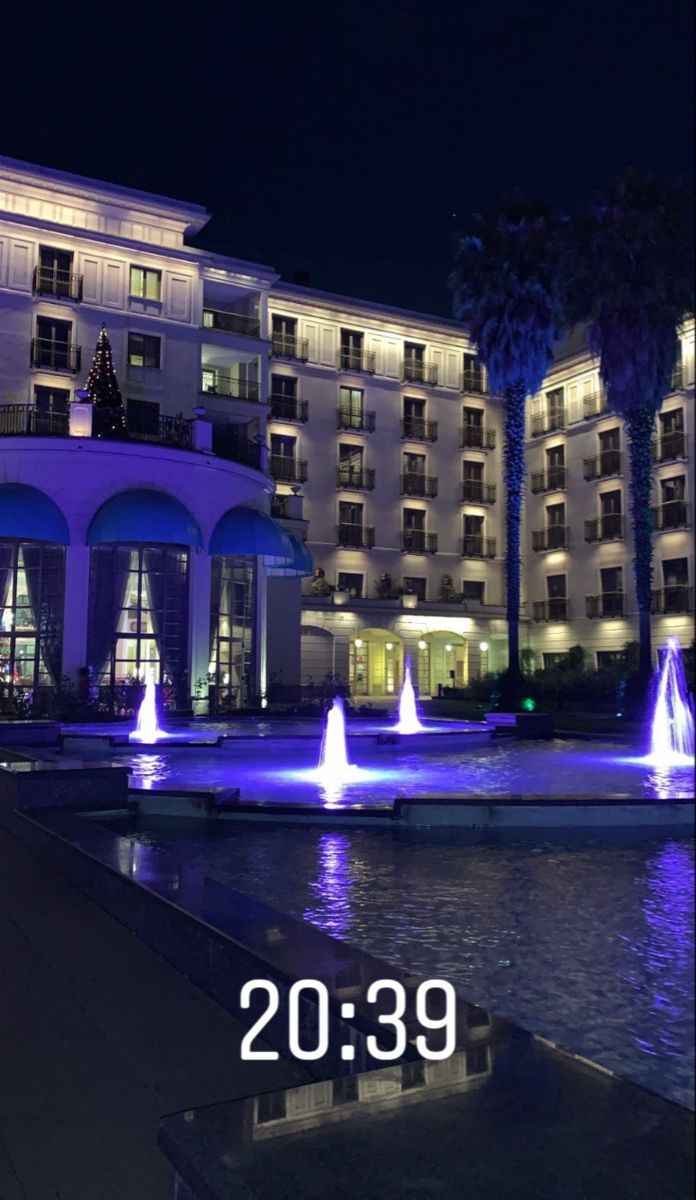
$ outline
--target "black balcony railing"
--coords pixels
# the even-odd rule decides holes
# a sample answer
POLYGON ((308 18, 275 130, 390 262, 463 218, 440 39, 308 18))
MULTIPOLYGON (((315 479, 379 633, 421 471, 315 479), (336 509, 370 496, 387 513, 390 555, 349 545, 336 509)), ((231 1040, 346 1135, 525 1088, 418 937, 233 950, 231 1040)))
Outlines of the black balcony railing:
POLYGON ((271 352, 273 356, 304 361, 308 360, 308 339, 286 334, 273 333, 271 340, 271 352))
POLYGON ((376 356, 374 352, 355 349, 341 348, 337 354, 337 366, 339 370, 351 371, 361 373, 374 374, 376 367, 376 356))
POLYGON ((612 540, 621 540, 624 536, 624 518, 622 513, 612 513, 599 518, 590 519, 585 521, 585 541, 590 542, 600 542, 612 540))
POLYGON ((69 436, 69 418, 67 413, 48 412, 41 410, 34 406, 19 404, 0 404, 0 435, 69 436))
POLYGON ((282 395, 272 395, 270 397, 270 417, 278 420, 305 423, 308 419, 308 402, 299 398, 282 395))
POLYGON ((401 549, 402 553, 419 554, 436 553, 438 548, 438 537, 437 533, 430 533, 423 530, 402 530, 401 535, 401 549))
POLYGON ((203 327, 233 334, 256 338, 260 337, 260 322, 258 318, 245 314, 231 311, 214 309, 205 307, 203 311, 203 327))
POLYGON ((606 398, 600 393, 590 395, 583 397, 583 413, 585 420, 598 415, 606 411, 606 398))
POLYGON ((355 412, 339 407, 337 411, 337 428, 340 430, 351 430, 357 432, 374 432, 376 423, 374 411, 368 412, 355 412))
POLYGON ((533 621, 538 622, 565 621, 569 621, 569 604, 567 598, 563 597, 557 597, 538 602, 533 602, 533 621))
POLYGON ((686 501, 681 499, 674 499, 666 502, 659 506, 653 508, 653 528, 657 531, 684 529, 688 528, 688 513, 686 501))
POLYGON ((412 496, 428 498, 433 498, 437 496, 438 492, 438 481, 437 477, 431 477, 419 472, 408 472, 401 475, 401 496, 412 496))
POLYGON ((569 528, 563 525, 551 525, 546 528, 532 531, 532 547, 534 551, 538 552, 567 549, 569 528))
POLYGON ((47 267, 35 266, 33 273, 33 293, 37 295, 48 295, 59 298, 69 299, 80 302, 83 295, 83 276, 67 271, 47 267))
POLYGON ((653 456, 656 462, 672 461, 686 458, 686 443, 684 431, 674 431, 663 435, 653 443, 653 456))
POLYGON ((81 362, 81 347, 72 343, 52 340, 52 339, 36 337, 31 340, 31 367, 43 368, 74 373, 80 370, 81 362))
POLYGON ((530 478, 530 486, 532 494, 538 494, 558 490, 565 490, 566 486, 566 470, 565 466, 558 466, 556 467, 550 467, 545 471, 532 472, 530 478))
POLYGON ((289 504, 290 497, 286 495, 275 495, 271 501, 271 516, 275 518, 284 519, 289 519, 290 515, 289 504))
POLYGON ((490 505, 496 503, 496 485, 477 480, 463 480, 461 487, 461 501, 466 503, 490 505))
POLYGON ((609 476, 620 475, 622 471, 622 453, 616 449, 608 449, 595 456, 583 459, 583 476, 585 480, 601 479, 609 476))
POLYGON ((461 391, 467 394, 478 395, 484 395, 487 391, 482 371, 472 370, 464 370, 462 377, 461 391))
POLYGON ((461 556, 465 558, 495 558, 496 552, 496 539, 479 535, 464 535, 461 546, 461 556))
POLYGON ((546 415, 536 415, 531 418, 531 432, 532 436, 538 436, 565 429, 566 423, 565 412, 553 412, 546 415))
POLYGON ((337 525, 336 532, 337 544, 343 548, 369 549, 374 546, 375 535, 373 527, 367 527, 360 524, 342 522, 337 525))
POLYGON ((246 432, 246 426, 229 424, 213 424, 212 429, 212 448, 214 453, 222 458, 248 466, 260 471, 264 469, 264 447, 261 443, 249 439, 246 432))
POLYGON ((466 424, 462 427, 460 444, 462 448, 467 448, 485 450, 491 450, 495 448, 496 441, 495 436, 495 430, 487 427, 466 424))
POLYGON ((339 465, 337 468, 337 487, 355 490, 372 490, 375 485, 375 470, 362 467, 353 467, 345 465, 339 465))
POLYGON ((653 591, 652 596, 652 613, 657 614, 667 614, 690 613, 694 610, 693 588, 685 584, 673 584, 653 591))
POLYGON ((586 595, 585 600, 586 616, 591 619, 616 618, 625 616, 625 594, 621 592, 605 592, 597 595, 586 595))
POLYGON ((307 465, 306 461, 287 455, 270 454, 270 475, 276 480, 291 483, 304 483, 307 479, 307 465))
POLYGON ((435 442, 438 436, 438 422, 422 418, 410 416, 404 418, 401 422, 401 438, 404 440, 409 440, 435 442))
POLYGON ((162 415, 158 414, 152 418, 139 417, 133 414, 129 418, 127 410, 120 410, 110 410, 105 407, 95 406, 92 411, 92 436, 101 439, 136 441, 170 446, 182 449, 191 449, 193 445, 192 422, 180 416, 162 415))
POLYGON ((422 360, 415 358, 407 357, 403 359, 402 370, 402 378, 404 382, 419 383, 432 386, 437 385, 438 379, 438 369, 436 364, 428 363, 422 360))
POLYGON ((216 370, 212 376, 210 372, 204 373, 201 390, 206 394, 258 402, 260 398, 260 386, 258 382, 238 378, 223 370, 216 370))

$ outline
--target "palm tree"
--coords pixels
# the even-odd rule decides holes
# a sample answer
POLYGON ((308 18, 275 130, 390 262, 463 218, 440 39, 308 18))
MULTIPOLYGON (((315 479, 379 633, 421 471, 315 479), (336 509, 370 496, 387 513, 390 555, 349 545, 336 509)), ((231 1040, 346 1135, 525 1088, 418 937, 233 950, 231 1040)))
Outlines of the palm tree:
POLYGON ((516 194, 502 199, 487 216, 476 218, 477 231, 460 239, 451 283, 455 315, 466 324, 471 341, 487 371, 490 390, 504 397, 504 465, 506 510, 506 611, 508 631, 508 667, 501 698, 503 705, 518 703, 522 687, 519 647, 520 580, 521 572, 520 540, 525 468, 525 408, 527 397, 539 391, 550 364, 562 321, 562 307, 555 239, 556 226, 545 207, 516 194))
POLYGON ((634 543, 634 570, 639 618, 639 675, 645 684, 651 675, 652 531, 651 493, 653 468, 652 445, 656 415, 669 391, 679 352, 678 329, 685 315, 693 310, 693 255, 688 197, 680 181, 660 183, 654 176, 629 170, 606 189, 567 226, 565 266, 568 320, 589 323, 589 346, 598 357, 608 405, 624 419, 629 445, 630 473, 630 506, 634 543))

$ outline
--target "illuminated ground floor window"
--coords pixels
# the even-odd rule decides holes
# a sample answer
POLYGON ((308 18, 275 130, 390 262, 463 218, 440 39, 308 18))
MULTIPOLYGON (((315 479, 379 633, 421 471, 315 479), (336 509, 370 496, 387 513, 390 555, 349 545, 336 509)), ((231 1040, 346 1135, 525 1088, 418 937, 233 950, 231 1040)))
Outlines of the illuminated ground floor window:
POLYGON ((93 679, 99 686, 112 688, 143 681, 151 674, 155 682, 163 686, 170 703, 185 704, 188 691, 187 671, 188 653, 188 549, 169 545, 131 546, 116 544, 92 547, 90 563, 88 657, 93 679))
POLYGON ((212 560, 210 641, 211 647, 209 673, 211 707, 218 712, 255 703, 257 692, 254 665, 254 645, 253 641, 256 577, 253 559, 214 556, 212 560))
POLYGON ((55 686, 60 683, 61 675, 65 567, 64 547, 57 545, 36 542, 0 541, 0 681, 5 688, 32 691, 43 686, 55 686))

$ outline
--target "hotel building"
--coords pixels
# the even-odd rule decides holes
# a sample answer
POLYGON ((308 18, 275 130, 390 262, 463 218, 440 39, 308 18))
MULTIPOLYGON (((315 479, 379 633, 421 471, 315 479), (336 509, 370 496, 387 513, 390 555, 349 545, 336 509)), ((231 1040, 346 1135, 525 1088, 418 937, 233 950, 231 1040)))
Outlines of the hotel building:
MULTIPOLYGON (((356 699, 393 695, 410 655, 422 695, 500 667, 505 661, 502 414, 463 330, 453 322, 284 284, 270 268, 199 250, 189 244, 209 217, 197 206, 0 158, 0 674, 12 689, 54 688, 66 677, 112 694, 152 669, 178 707, 220 711, 320 684, 328 673, 347 680, 356 699), (126 430, 111 437, 83 390, 101 328, 105 325, 126 410, 126 430)), ((593 664, 606 662, 637 634, 625 438, 621 422, 604 408, 596 365, 582 344, 563 346, 542 391, 529 405, 528 470, 523 559, 522 639, 540 666, 580 642, 593 664)), ((682 359, 657 423, 655 445, 655 643, 674 632, 687 644, 693 639, 693 482, 694 321, 682 330, 682 359)))

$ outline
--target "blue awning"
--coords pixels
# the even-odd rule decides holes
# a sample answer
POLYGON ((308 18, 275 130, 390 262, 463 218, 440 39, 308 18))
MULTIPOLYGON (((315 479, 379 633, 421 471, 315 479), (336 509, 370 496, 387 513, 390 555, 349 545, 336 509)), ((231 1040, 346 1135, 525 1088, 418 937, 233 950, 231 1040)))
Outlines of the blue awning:
POLYGON ((69 529, 65 518, 55 502, 38 489, 19 483, 0 484, 0 540, 4 537, 29 541, 39 541, 65 545, 70 543, 69 529))
POLYGON ((164 492, 146 488, 137 488, 121 492, 104 503, 92 518, 87 535, 87 543, 91 545, 110 543, 136 543, 189 545, 198 548, 203 548, 203 538, 197 522, 191 513, 179 500, 164 492))
POLYGON ((285 530, 293 548, 293 559, 290 563, 271 566, 268 570, 268 576, 310 576, 314 574, 314 560, 305 542, 292 532, 285 530))
POLYGON ((226 511, 218 521, 213 531, 209 545, 210 555, 239 556, 262 556, 267 563, 283 565, 291 563, 294 557, 294 550, 288 534, 272 518, 257 510, 242 505, 226 511))

